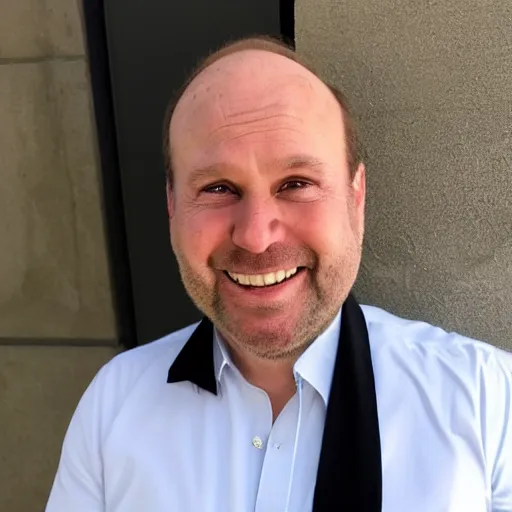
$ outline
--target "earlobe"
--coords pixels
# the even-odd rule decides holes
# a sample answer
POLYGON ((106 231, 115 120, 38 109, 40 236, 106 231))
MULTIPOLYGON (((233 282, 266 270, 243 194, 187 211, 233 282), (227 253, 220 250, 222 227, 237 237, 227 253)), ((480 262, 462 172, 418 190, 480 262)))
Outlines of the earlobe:
POLYGON ((167 203, 167 207, 169 220, 173 219, 174 211, 174 197, 173 188, 172 186, 168 181, 166 185, 167 203))

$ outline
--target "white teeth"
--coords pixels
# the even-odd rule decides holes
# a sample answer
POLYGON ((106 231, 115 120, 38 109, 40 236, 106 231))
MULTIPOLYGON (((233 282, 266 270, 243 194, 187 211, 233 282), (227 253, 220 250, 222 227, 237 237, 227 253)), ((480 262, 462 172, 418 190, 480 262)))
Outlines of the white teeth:
POLYGON ((279 282, 283 281, 286 277, 286 271, 282 270, 279 270, 276 274, 276 278, 277 282, 279 282))
POLYGON ((250 278, 250 282, 252 286, 264 286, 264 280, 262 275, 251 275, 250 278))
POLYGON ((271 285, 282 282, 283 280, 292 276, 297 272, 297 268, 286 270, 278 270, 280 271, 259 275, 246 275, 227 272, 230 277, 241 285, 248 286, 261 287, 271 285))
POLYGON ((264 281, 265 285, 270 285, 275 283, 275 274, 273 273, 268 273, 263 276, 264 281))
POLYGON ((249 276, 241 275, 236 275, 235 280, 238 280, 240 284, 248 286, 250 285, 250 281, 249 276))

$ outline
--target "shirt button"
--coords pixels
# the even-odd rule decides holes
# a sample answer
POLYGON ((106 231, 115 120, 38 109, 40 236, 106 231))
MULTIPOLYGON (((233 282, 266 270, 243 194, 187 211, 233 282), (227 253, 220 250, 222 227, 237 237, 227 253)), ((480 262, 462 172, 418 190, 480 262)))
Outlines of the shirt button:
POLYGON ((262 449, 263 445, 263 443, 261 439, 257 436, 255 436, 252 441, 253 446, 258 449, 262 449))

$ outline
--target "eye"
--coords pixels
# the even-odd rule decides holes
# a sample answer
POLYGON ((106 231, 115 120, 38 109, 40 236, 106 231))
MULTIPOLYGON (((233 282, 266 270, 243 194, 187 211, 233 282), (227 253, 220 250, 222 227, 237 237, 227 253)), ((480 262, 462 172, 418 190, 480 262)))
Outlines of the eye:
POLYGON ((229 186, 225 184, 215 184, 205 187, 203 190, 203 192, 220 195, 231 193, 235 193, 235 191, 229 186))
POLYGON ((294 190, 307 188, 311 184, 307 182, 302 180, 290 180, 282 185, 279 191, 294 190))

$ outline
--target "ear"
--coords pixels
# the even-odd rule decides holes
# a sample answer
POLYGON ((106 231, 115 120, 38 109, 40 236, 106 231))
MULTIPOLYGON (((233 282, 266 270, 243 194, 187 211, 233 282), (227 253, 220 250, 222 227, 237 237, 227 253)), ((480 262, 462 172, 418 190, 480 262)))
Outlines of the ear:
POLYGON ((172 185, 168 179, 166 185, 167 203, 167 207, 169 220, 172 220, 173 216, 174 216, 175 206, 174 190, 172 185))
POLYGON ((354 201, 356 208, 361 211, 364 212, 366 192, 366 169, 364 163, 360 162, 352 180, 352 185, 354 201))

